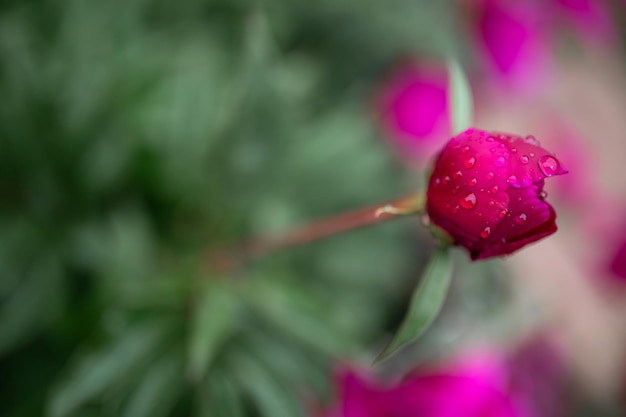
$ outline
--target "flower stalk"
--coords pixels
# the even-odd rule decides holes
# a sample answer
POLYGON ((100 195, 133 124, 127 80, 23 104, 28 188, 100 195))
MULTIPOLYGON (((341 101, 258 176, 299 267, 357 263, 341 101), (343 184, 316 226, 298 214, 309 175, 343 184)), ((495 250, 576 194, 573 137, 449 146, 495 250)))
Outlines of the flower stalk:
POLYGON ((404 197, 327 218, 302 226, 292 229, 280 234, 247 238, 229 248, 218 251, 209 256, 209 264, 219 270, 230 271, 250 260, 266 256, 276 252, 293 248, 353 230, 368 226, 411 215, 416 215, 423 212, 425 204, 425 196, 423 192, 419 192, 404 197))

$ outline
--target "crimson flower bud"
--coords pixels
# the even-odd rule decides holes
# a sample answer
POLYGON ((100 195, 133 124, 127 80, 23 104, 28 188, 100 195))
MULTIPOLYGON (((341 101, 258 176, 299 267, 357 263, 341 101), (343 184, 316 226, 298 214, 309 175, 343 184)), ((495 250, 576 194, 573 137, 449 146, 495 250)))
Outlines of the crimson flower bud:
POLYGON ((426 209, 431 223, 448 233, 455 244, 467 248, 473 260, 510 254, 526 245, 554 233, 557 229, 555 211, 545 200, 546 194, 543 190, 544 178, 563 174, 567 172, 553 154, 539 146, 539 142, 532 136, 522 137, 514 135, 488 132, 476 129, 469 129, 451 139, 437 158, 428 185, 426 209))

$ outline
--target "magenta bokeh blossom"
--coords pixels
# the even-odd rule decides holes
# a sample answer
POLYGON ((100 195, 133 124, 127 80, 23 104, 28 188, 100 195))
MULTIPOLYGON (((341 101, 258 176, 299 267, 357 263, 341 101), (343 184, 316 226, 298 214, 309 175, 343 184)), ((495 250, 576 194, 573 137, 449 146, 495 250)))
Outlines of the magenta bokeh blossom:
POLYGON ((525 88, 540 83, 551 61, 543 11, 535 2, 529 2, 494 0, 479 0, 473 2, 473 20, 470 25, 479 54, 486 69, 490 72, 489 77, 506 82, 514 86, 525 88))
POLYGON ((555 417, 560 415, 563 400, 560 395, 564 380, 562 364, 548 345, 540 341, 522 349, 509 358, 494 350, 483 350, 464 355, 439 366, 418 368, 398 383, 384 383, 366 375, 347 370, 341 371, 338 380, 338 402, 324 417, 555 417))
POLYGON ((449 136, 449 117, 447 91, 447 76, 443 67, 427 64, 416 64, 412 63, 404 66, 396 72, 383 84, 377 98, 376 106, 383 129, 391 144, 401 159, 410 163, 422 161, 435 149, 440 146, 442 139, 449 136))
POLYGON ((548 236, 557 230, 555 210, 545 201, 543 190, 545 178, 563 174, 567 172, 555 156, 541 147, 535 138, 488 132, 476 129, 469 129, 450 140, 437 158, 428 184, 426 209, 431 222, 449 234, 455 244, 466 248, 474 260, 510 254, 528 244, 548 236))
POLYGON ((468 26, 483 67, 487 72, 487 81, 502 81, 514 87, 520 87, 518 91, 522 92, 529 88, 533 90, 545 87, 546 79, 554 65, 559 32, 572 32, 584 43, 607 44, 615 38, 615 31, 604 0, 546 0, 538 1, 516 0, 467 0, 470 11, 468 26))
POLYGON ((545 2, 553 6, 553 11, 555 18, 574 29, 580 39, 584 41, 610 41, 616 36, 615 32, 606 1, 602 0, 554 0, 545 2))

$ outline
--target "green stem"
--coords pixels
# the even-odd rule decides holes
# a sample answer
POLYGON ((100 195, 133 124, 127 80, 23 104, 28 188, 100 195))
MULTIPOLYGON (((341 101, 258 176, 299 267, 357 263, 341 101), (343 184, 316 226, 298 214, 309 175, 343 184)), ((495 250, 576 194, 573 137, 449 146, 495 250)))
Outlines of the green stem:
POLYGON ((279 251, 303 245, 348 231, 371 225, 377 224, 404 216, 417 214, 423 211, 425 200, 423 192, 410 195, 383 203, 331 217, 293 229, 279 235, 248 238, 228 249, 220 251, 209 257, 209 264, 221 270, 230 270, 246 261, 279 251))

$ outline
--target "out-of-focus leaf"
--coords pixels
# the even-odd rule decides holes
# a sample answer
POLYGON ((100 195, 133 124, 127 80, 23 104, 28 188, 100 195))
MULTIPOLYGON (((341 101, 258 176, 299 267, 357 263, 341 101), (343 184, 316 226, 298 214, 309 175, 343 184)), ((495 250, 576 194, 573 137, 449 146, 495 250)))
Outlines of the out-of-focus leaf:
POLYGON ((418 338, 432 323, 440 311, 449 288, 452 275, 452 261, 449 248, 441 246, 435 251, 425 271, 423 276, 412 297, 408 311, 400 327, 387 347, 376 360, 382 360, 390 356, 401 346, 418 338))
POLYGON ((223 343, 235 329, 237 318, 237 300, 232 292, 219 282, 212 282, 205 286, 199 296, 193 313, 189 344, 188 363, 188 375, 196 381, 201 380, 205 375, 214 357, 223 343))
POLYGON ((297 400, 294 391, 288 388, 284 381, 280 381, 271 371, 261 365, 259 360, 243 352, 238 352, 236 359, 232 365, 234 369, 238 384, 243 387, 248 395, 250 396, 260 415, 266 417, 304 417, 303 411, 300 404, 297 400))
POLYGON ((0 307, 0 355, 12 349, 29 339, 41 327, 55 318, 63 302, 63 289, 61 272, 58 260, 52 256, 47 256, 33 262, 28 271, 22 278, 16 289, 0 307))
POLYGON ((471 89, 467 78, 459 62, 453 58, 448 59, 449 87, 448 86, 449 95, 449 101, 451 108, 451 131, 456 134, 472 126, 473 122, 473 102, 471 89))
POLYGON ((177 353, 172 353, 161 358, 151 365, 144 375, 142 380, 130 399, 122 415, 124 417, 156 417, 167 416, 172 408, 178 395, 184 389, 183 372, 183 362, 181 357, 177 353))
POLYGON ((331 362, 327 356, 318 354, 313 351, 293 342, 290 338, 268 332, 264 327, 246 331, 245 345, 253 346, 255 355, 282 380, 294 384, 302 384, 308 387, 314 387, 317 393, 330 394, 328 381, 331 362))
POLYGON ((332 318, 328 315, 323 303, 305 294, 284 281, 280 286, 273 283, 257 283, 246 290, 246 300, 257 313, 271 324, 316 350, 332 356, 337 356, 354 350, 355 348, 349 334, 343 331, 338 331, 333 324, 332 318))
POLYGON ((71 372, 65 379, 53 392, 48 405, 49 415, 53 417, 61 417, 70 415, 87 402, 98 399, 105 391, 125 381, 135 373, 142 370, 148 363, 162 345, 166 334, 166 326, 162 323, 151 323, 130 328, 107 347, 99 351, 79 357, 71 368, 71 372))
POLYGON ((196 411, 197 417, 244 417, 244 399, 239 387, 232 379, 232 375, 222 372, 214 372, 211 376, 201 391, 199 401, 199 405, 196 411))

